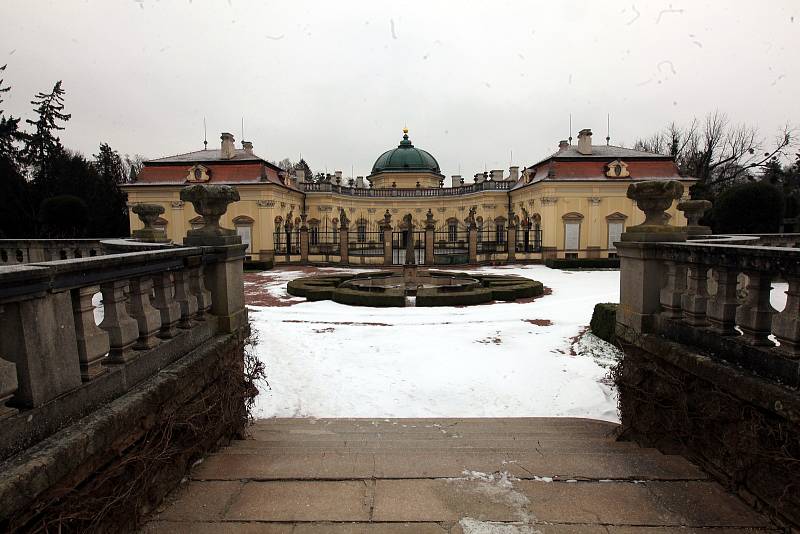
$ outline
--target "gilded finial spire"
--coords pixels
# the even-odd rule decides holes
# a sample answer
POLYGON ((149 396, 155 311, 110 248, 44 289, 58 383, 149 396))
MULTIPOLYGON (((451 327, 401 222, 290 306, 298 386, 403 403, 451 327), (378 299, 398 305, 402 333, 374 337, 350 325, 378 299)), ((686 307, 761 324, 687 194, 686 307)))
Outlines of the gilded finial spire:
POLYGON ((409 131, 407 127, 404 127, 403 129, 403 133, 405 134, 409 133, 407 132, 409 131))

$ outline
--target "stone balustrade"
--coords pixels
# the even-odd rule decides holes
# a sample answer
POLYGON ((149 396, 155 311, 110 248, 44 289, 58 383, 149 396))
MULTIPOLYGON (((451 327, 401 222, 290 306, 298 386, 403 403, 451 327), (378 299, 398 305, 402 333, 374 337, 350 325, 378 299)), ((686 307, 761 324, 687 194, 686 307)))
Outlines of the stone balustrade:
POLYGON ((9 430, 0 437, 0 457, 21 444, 34 441, 57 429, 61 423, 82 414, 105 401, 125 393, 136 384, 214 336, 247 330, 242 275, 245 248, 235 236, 222 243, 212 235, 206 245, 201 237, 192 238, 197 246, 177 246, 119 242, 119 249, 135 251, 0 267, 0 418, 9 430), (32 413, 47 421, 33 429, 24 420, 32 413))
POLYGON ((100 239, 0 239, 0 267, 4 266, 25 264, 29 263, 55 260, 92 257, 104 254, 104 250, 100 239))
POLYGON ((717 236, 713 238, 681 242, 620 242, 621 298, 618 319, 623 338, 634 339, 642 333, 654 333, 713 352, 722 358, 788 384, 800 385, 800 250, 795 248, 759 246, 757 236, 717 236), (780 311, 775 310, 770 303, 771 291, 775 282, 787 283, 786 306, 780 311))

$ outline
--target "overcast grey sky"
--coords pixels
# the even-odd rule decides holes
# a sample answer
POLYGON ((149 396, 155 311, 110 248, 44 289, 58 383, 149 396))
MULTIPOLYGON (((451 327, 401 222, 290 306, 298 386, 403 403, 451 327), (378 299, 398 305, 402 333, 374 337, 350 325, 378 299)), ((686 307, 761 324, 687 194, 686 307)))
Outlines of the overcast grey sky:
POLYGON ((632 143, 635 137, 649 135, 672 120, 684 122, 718 107, 736 121, 755 124, 770 140, 784 123, 800 123, 797 104, 800 93, 800 1, 643 2, 570 1, 558 2, 472 2, 396 1, 292 2, 105 0, 69 1, 1 0, 0 64, 9 63, 4 78, 13 87, 4 104, 7 113, 31 118, 30 98, 62 79, 71 120, 61 137, 65 145, 91 155, 102 140, 121 152, 156 157, 202 149, 204 115, 207 119, 209 147, 219 147, 219 131, 232 131, 239 145, 243 116, 245 138, 254 142, 256 153, 273 161, 302 154, 315 171, 339 169, 364 176, 380 153, 397 144, 407 124, 414 144, 433 153, 446 175, 509 167, 511 152, 516 165, 530 164, 555 150, 558 140, 568 136, 568 115, 573 114, 573 130, 592 127, 596 143, 605 142, 607 113, 611 114, 611 143, 632 143))

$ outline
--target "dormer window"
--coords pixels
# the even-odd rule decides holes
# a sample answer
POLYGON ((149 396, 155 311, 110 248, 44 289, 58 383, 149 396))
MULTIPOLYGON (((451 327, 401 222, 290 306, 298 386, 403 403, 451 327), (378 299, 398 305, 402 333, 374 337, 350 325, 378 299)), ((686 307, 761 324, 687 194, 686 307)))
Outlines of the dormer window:
POLYGON ((618 178, 629 177, 630 175, 627 164, 621 160, 614 160, 607 165, 606 176, 613 178, 618 178))
POLYGON ((187 182, 200 183, 208 182, 210 179, 210 169, 201 164, 197 164, 189 168, 186 179, 187 182))

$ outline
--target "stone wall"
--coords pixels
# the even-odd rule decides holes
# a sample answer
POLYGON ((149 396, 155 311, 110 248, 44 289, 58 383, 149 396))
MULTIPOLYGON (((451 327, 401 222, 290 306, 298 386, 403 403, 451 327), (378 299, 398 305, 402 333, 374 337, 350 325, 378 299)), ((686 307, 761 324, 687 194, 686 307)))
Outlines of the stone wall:
POLYGON ((800 524, 800 398, 794 390, 689 349, 686 345, 667 341, 656 336, 646 336, 633 343, 623 342, 625 357, 617 371, 615 381, 619 391, 619 407, 623 427, 622 438, 672 454, 681 454, 690 458, 751 503, 795 526, 800 524))
POLYGON ((50 531, 67 532, 128 532, 135 530, 139 518, 153 509, 169 491, 179 483, 194 461, 243 432, 247 418, 244 401, 253 392, 243 373, 243 339, 235 334, 219 337, 184 356, 126 394, 2 464, 3 475, 0 485, 0 532, 50 531))

